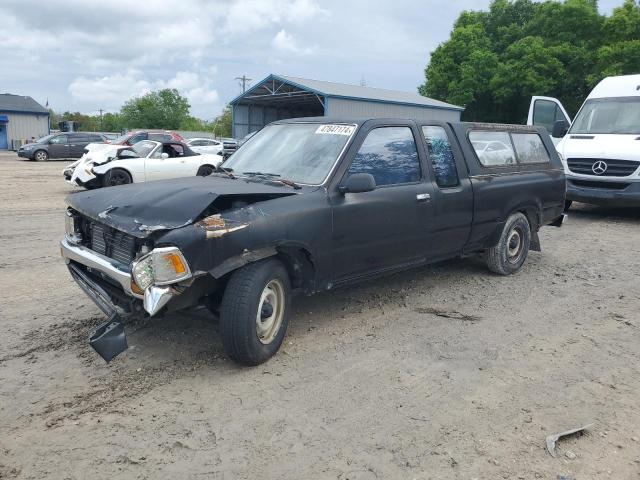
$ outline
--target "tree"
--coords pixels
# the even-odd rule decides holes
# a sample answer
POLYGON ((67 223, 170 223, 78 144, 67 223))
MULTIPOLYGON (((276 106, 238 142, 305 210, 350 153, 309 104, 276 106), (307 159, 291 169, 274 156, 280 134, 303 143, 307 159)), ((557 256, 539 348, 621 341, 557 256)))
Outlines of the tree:
POLYGON ((165 89, 152 92, 130 100, 125 103, 121 110, 121 114, 124 126, 128 128, 138 128, 165 129, 176 130, 180 128, 180 125, 188 119, 190 110, 190 106, 187 99, 181 95, 176 89, 165 89))
POLYGON ((212 122, 212 130, 214 134, 218 137, 232 137, 232 113, 231 108, 228 104, 223 110, 221 114, 212 122))
POLYGON ((466 120, 524 123, 531 95, 547 95, 560 98, 571 114, 575 113, 593 86, 605 76, 635 73, 640 73, 640 6, 633 0, 627 0, 608 17, 599 14, 596 0, 537 1, 531 0, 493 0, 488 11, 462 12, 454 25, 450 38, 435 49, 425 70, 425 83, 418 88, 421 94, 467 107, 462 117, 466 120))

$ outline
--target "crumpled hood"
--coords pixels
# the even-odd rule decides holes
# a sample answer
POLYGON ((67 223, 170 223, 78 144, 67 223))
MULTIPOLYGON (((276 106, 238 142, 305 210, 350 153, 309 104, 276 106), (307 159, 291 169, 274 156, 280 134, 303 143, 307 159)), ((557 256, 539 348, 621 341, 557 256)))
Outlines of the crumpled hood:
POLYGON ((265 195, 275 198, 307 192, 307 186, 300 190, 294 190, 290 187, 273 185, 238 179, 211 176, 209 177, 191 177, 180 179, 133 184, 105 188, 69 194, 66 199, 68 205, 82 214, 139 238, 147 237, 154 231, 175 229, 193 223, 218 197, 230 195, 236 196, 265 195))

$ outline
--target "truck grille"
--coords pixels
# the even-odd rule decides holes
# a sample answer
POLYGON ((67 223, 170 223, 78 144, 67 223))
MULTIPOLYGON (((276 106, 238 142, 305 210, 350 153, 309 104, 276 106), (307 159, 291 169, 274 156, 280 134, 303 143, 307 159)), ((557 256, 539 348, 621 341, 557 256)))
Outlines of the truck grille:
POLYGON ((100 223, 95 222, 91 222, 89 226, 90 237, 88 246, 96 252, 110 258, 127 265, 131 263, 135 257, 135 238, 125 233, 100 223))
MULTIPOLYGON (((623 177, 633 174, 640 164, 640 162, 636 161, 605 159, 583 158, 568 158, 567 163, 570 171, 574 173, 596 176, 623 177), (594 172, 594 166, 600 162, 604 162, 606 165, 606 170, 602 173, 598 174, 594 172)), ((602 167, 601 163, 599 166, 602 167)))

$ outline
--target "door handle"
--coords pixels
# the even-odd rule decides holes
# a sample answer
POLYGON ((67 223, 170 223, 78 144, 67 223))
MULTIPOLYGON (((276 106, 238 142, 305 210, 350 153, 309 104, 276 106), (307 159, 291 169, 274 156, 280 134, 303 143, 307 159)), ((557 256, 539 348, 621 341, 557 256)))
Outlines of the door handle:
POLYGON ((421 193, 416 195, 416 199, 419 201, 429 201, 431 197, 432 196, 428 193, 421 193))

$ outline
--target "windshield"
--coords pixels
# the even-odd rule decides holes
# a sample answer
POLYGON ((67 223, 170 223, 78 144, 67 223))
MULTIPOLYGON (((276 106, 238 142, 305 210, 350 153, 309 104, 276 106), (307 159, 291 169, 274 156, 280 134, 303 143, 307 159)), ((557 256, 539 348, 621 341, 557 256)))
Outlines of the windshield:
POLYGON ((132 148, 139 156, 143 158, 147 157, 152 150, 158 145, 156 142, 148 141, 140 141, 132 146, 132 148))
POLYGON ((291 123, 268 125, 253 137, 251 141, 245 144, 225 163, 223 167, 232 169, 235 174, 258 172, 273 174, 292 181, 307 184, 321 184, 326 179, 344 147, 355 131, 356 125, 318 124, 291 123))
POLYGON ((640 97, 618 97, 614 98, 604 98, 587 100, 574 121, 569 132, 573 134, 640 134, 640 97))

